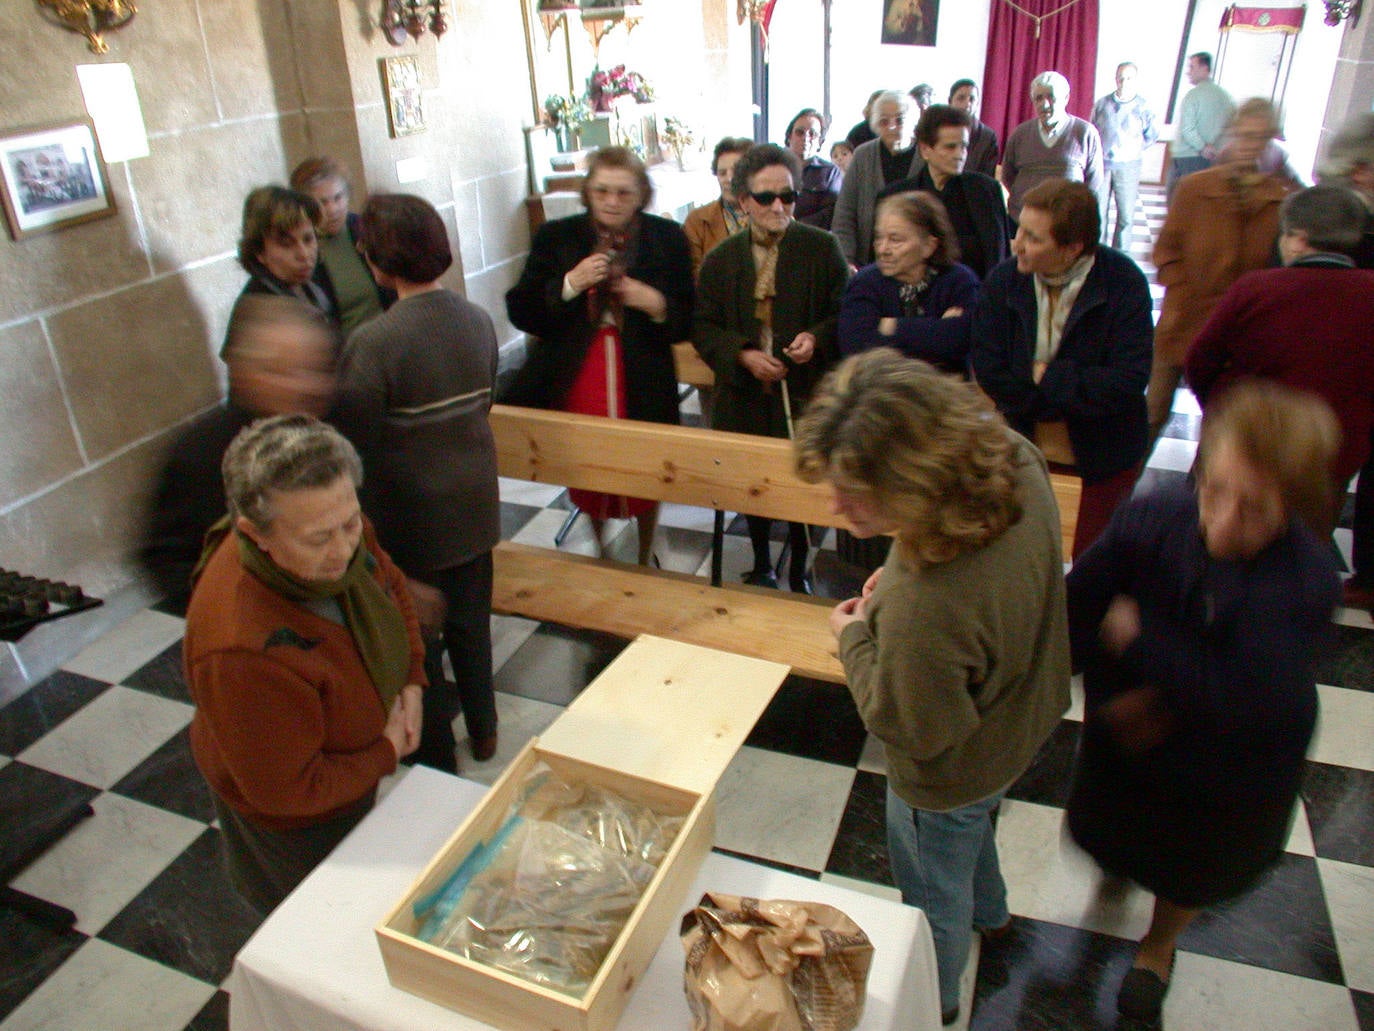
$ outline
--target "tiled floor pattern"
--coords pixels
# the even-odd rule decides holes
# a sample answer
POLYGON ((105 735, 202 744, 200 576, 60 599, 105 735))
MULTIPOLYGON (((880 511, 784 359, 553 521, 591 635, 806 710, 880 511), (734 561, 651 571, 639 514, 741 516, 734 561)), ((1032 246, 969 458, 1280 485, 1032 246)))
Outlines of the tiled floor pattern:
MULTIPOLYGON (((13 882, 15 888, 74 909, 79 919, 72 931, 49 931, 9 907, 0 909, 0 1030, 205 1031, 227 1027, 227 996, 219 987, 256 921, 223 882, 209 797, 188 756, 186 729, 192 711, 179 671, 180 618, 149 609, 118 626, 0 713, 0 854, 9 859, 33 823, 89 801, 95 812, 13 882)), ((1170 1031, 1374 1031, 1374 625, 1365 613, 1342 612, 1319 673, 1323 715, 1285 859, 1250 895, 1207 914, 1185 937, 1165 1015, 1170 1031)), ((1093 865, 1063 834, 1061 805, 1078 730, 1077 703, 1003 807, 997 829, 1017 933, 993 955, 970 957, 974 1029, 1105 1029, 1115 1027, 1114 994, 1150 913, 1148 895, 1106 891, 1093 865)), ((883 835, 883 760, 842 688, 791 677, 720 784, 718 847, 815 877, 892 896, 883 835)), ((619 650, 619 641, 500 616, 494 619, 501 749, 488 764, 466 764, 465 775, 489 783, 529 736, 541 732, 619 650)), ((507 537, 548 545, 567 512, 559 489, 503 481, 503 526, 507 537)), ((665 568, 703 572, 709 543, 710 513, 668 506, 655 550, 665 568)), ((1191 462, 1198 410, 1181 391, 1170 434, 1152 461, 1147 482, 1181 475, 1191 462)), ((727 539, 726 577, 737 577, 752 563, 738 524, 727 539)), ((825 548, 815 559, 821 591, 840 591, 833 553, 825 548)), ((613 526, 610 554, 633 556, 633 528, 613 526)), ((564 546, 589 553, 594 547, 585 518, 576 524, 564 546)), ((1348 551, 1348 531, 1338 531, 1336 542, 1348 551)))

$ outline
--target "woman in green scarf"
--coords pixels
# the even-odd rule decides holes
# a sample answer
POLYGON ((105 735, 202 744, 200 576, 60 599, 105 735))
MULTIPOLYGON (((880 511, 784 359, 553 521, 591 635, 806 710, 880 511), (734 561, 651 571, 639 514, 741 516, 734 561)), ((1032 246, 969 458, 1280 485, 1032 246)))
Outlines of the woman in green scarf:
POLYGON ((210 532, 188 610, 184 649, 186 678, 197 709, 191 725, 192 752, 215 797, 231 881, 264 914, 274 908, 372 807, 378 782, 419 745, 424 651, 403 575, 378 546, 356 498, 362 472, 358 454, 339 433, 308 415, 291 415, 259 420, 240 432, 226 452, 223 467, 229 516, 210 532))

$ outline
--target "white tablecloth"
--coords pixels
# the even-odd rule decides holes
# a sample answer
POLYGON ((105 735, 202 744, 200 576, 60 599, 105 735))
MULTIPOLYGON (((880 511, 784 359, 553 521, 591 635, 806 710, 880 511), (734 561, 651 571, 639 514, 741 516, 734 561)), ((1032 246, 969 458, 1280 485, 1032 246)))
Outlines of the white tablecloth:
MULTIPOLYGON (((486 1025, 395 988, 389 983, 373 930, 487 790, 482 785, 416 766, 313 874, 272 914, 237 956, 229 985, 231 1031, 465 1031, 486 1025)), ((834 905, 850 915, 868 934, 875 947, 862 1029, 936 1030, 940 1027, 935 960, 927 923, 918 909, 712 852, 682 906, 685 912, 707 888, 752 897, 814 900, 834 905)), ((682 986, 683 956, 675 925, 669 932, 621 1018, 620 1028, 670 1031, 690 1027, 682 986)))

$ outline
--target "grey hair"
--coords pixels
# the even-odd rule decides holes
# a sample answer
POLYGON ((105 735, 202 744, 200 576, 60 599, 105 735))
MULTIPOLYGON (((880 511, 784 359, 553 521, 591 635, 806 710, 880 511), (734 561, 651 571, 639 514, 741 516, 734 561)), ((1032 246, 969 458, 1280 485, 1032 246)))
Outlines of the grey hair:
POLYGON ((1374 167, 1374 111, 1358 113, 1346 121, 1332 139, 1326 156, 1321 165, 1322 178, 1335 178, 1346 179, 1361 167, 1374 167))
POLYGON ((1052 89, 1057 100, 1061 102, 1066 101, 1070 94, 1070 84, 1066 77, 1056 71, 1050 70, 1039 73, 1031 81, 1029 89, 1032 94, 1037 86, 1046 86, 1052 89))
POLYGON ((270 502, 272 493, 332 486, 342 476, 348 476, 355 487, 361 486, 363 474, 361 459, 352 445, 336 430, 312 416, 293 413, 257 420, 239 432, 227 449, 221 464, 229 512, 232 518, 245 517, 259 529, 268 530, 273 518, 270 502))
POLYGON ((879 132, 880 110, 884 105, 891 104, 900 107, 907 124, 911 125, 913 112, 916 105, 914 99, 904 91, 890 90, 884 90, 875 97, 872 103, 869 119, 869 127, 875 134, 879 132))
POLYGON ((1319 251, 1351 254, 1361 242, 1366 209, 1362 201, 1349 187, 1334 182, 1320 184, 1289 195, 1282 203, 1280 209, 1280 229, 1284 232, 1298 231, 1306 234, 1308 245, 1319 251))

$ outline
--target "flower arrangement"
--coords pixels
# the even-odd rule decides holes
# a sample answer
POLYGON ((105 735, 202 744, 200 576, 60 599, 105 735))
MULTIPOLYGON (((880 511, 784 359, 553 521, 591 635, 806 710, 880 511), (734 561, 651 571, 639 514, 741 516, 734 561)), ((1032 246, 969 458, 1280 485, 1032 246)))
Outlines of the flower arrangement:
POLYGON ((695 143, 695 135, 689 126, 681 120, 673 116, 666 116, 664 120, 660 140, 672 150, 679 166, 683 166, 683 153, 695 143))
POLYGON ((650 103, 653 99, 653 91, 646 80, 640 73, 628 70, 623 63, 607 71, 596 69, 589 78, 586 98, 595 112, 611 111, 611 101, 622 96, 633 96, 638 103, 650 103))
POLYGON ((543 105, 546 123, 553 128, 575 128, 591 120, 592 111, 584 98, 554 94, 545 97, 543 105))

